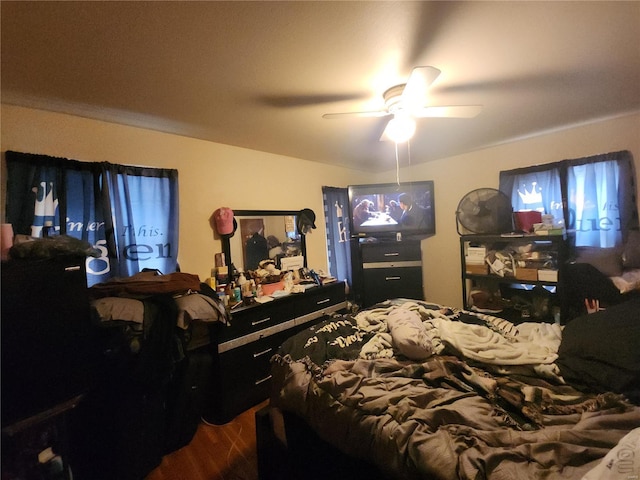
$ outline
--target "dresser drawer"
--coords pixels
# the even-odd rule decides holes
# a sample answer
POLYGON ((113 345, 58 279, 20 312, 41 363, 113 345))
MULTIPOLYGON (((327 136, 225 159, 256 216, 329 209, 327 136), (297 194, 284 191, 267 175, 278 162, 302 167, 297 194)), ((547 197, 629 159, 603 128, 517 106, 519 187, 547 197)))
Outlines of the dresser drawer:
POLYGON ((345 291, 343 282, 339 282, 335 284, 331 284, 320 287, 316 287, 309 290, 295 302, 295 313, 297 317, 308 314, 312 312, 317 312, 320 314, 324 309, 341 303, 345 301, 345 291))
POLYGON ((421 300, 424 298, 422 279, 422 270, 419 268, 383 268, 370 270, 365 273, 363 281, 365 302, 366 306, 389 299, 396 298, 407 298, 421 300))
POLYGON ((221 394, 218 407, 208 420, 217 423, 225 423, 239 413, 268 398, 271 385, 270 360, 280 344, 294 332, 287 330, 232 349, 220 354, 217 388, 221 394))
POLYGON ((271 357, 276 351, 280 343, 281 335, 274 335, 274 336, 261 339, 225 352, 220 355, 220 370, 223 386, 227 389, 243 389, 259 385, 269 379, 269 362, 271 357))
POLYGON ((367 263, 371 263, 392 262, 421 261, 421 254, 420 243, 414 241, 410 242, 386 242, 366 244, 361 244, 361 252, 364 269, 367 263))
POLYGON ((337 283, 313 288, 302 294, 292 294, 265 304, 248 307, 242 307, 233 312, 229 327, 218 323, 211 326, 211 336, 213 340, 214 358, 213 401, 209 403, 203 417, 206 421, 214 423, 226 423, 239 413, 268 398, 271 386, 270 377, 270 360, 284 340, 314 323, 322 320, 324 315, 329 314, 346 306, 345 282, 337 283))
POLYGON ((246 308, 231 313, 230 326, 219 329, 219 342, 223 342, 230 339, 235 338, 259 331, 287 321, 292 320, 295 316, 294 303, 288 298, 277 300, 264 304, 246 308))

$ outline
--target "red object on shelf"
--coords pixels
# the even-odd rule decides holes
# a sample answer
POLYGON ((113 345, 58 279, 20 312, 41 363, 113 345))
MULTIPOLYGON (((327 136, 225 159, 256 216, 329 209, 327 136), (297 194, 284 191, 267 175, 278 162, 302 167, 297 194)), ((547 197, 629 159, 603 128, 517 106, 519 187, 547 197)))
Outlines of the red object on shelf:
POLYGON ((542 223, 542 216, 541 212, 535 211, 520 211, 518 212, 514 212, 514 221, 515 227, 517 231, 522 231, 526 233, 529 233, 533 231, 533 225, 537 223, 542 223))

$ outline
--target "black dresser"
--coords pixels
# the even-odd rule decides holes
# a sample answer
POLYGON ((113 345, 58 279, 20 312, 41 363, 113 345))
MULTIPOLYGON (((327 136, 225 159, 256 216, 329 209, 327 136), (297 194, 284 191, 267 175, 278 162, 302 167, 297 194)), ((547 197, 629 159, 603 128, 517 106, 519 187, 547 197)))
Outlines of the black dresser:
POLYGON ((68 414, 79 405, 89 387, 94 360, 94 341, 90 323, 84 257, 60 256, 54 258, 13 260, 2 263, 1 367, 2 371, 2 478, 53 478, 62 479, 72 478, 71 468, 74 464, 71 443, 68 434, 68 414), (38 453, 43 457, 39 463, 38 453))
POLYGON ((364 308, 371 306, 379 302, 392 298, 424 299, 422 273, 421 240, 362 242, 354 238, 352 248, 352 257, 354 277, 354 288, 356 292, 356 300, 364 308))
POLYGON ((2 263, 2 317, 1 321, 2 349, 2 423, 3 427, 46 410, 83 392, 87 388, 92 365, 90 359, 93 347, 92 342, 84 257, 63 256, 49 259, 14 260, 2 263))
POLYGON ((217 424, 226 423, 240 413, 268 398, 270 390, 270 358, 284 340, 307 327, 322 320, 325 316, 346 308, 345 282, 337 282, 330 284, 311 288, 304 293, 292 294, 264 304, 241 307, 232 312, 229 327, 216 322, 212 327, 213 370, 212 399, 205 407, 203 418, 206 422, 217 424))

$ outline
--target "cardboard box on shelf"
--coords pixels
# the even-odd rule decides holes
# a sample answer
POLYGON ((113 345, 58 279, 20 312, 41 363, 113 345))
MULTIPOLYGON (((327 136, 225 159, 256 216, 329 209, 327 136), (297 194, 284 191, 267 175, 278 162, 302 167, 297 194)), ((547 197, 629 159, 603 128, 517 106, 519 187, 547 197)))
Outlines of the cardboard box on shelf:
POLYGON ((468 263, 484 263, 484 259, 487 252, 486 247, 482 246, 467 246, 466 256, 468 263))
POLYGON ((538 270, 534 268, 517 268, 515 272, 515 278, 521 280, 535 281, 538 280, 538 270))
POLYGON ((542 269, 538 271, 538 281, 557 282, 558 280, 558 270, 542 269))
POLYGON ((465 262, 466 264, 479 265, 484 265, 485 261, 484 257, 470 257, 466 256, 465 258, 465 262))
POLYGON ((488 273, 488 267, 489 266, 484 263, 482 264, 466 263, 465 268, 465 272, 468 274, 487 275, 488 273))

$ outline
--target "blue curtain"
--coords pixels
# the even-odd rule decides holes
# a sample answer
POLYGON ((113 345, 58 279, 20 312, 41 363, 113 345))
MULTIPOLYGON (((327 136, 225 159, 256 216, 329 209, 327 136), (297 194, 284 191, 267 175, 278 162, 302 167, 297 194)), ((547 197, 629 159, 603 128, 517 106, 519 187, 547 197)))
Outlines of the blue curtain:
POLYGON ((638 228, 638 217, 636 196, 635 173, 632 154, 626 151, 593 156, 570 161, 567 167, 568 196, 567 201, 571 228, 576 230, 576 246, 614 247, 623 244, 630 230, 638 228))
POLYGON ((521 169, 505 172, 500 172, 500 189, 511 199, 513 212, 533 210, 546 214, 554 215, 554 223, 564 224, 564 217, 563 198, 560 169, 556 167, 541 170, 535 169, 531 170, 521 169))
POLYGON ((178 186, 176 170, 132 167, 102 163, 112 212, 113 223, 112 228, 114 240, 120 254, 116 256, 118 276, 129 276, 138 272, 144 268, 157 269, 164 273, 175 271, 177 267, 178 227, 178 186))
POLYGON ((557 223, 564 217, 564 224, 569 231, 575 232, 575 246, 615 247, 624 243, 630 230, 638 229, 638 216, 633 156, 627 150, 610 153, 500 172, 500 189, 511 198, 514 211, 525 210, 538 210, 544 213, 553 215, 557 223))
POLYGON ((13 224, 15 233, 39 237, 45 220, 52 220, 58 232, 89 242, 101 253, 100 258, 87 258, 87 278, 89 286, 113 277, 130 276, 146 268, 157 269, 164 273, 173 272, 177 267, 178 237, 178 170, 124 166, 107 163, 83 162, 41 155, 7 152, 7 221, 13 224))
POLYGON ((327 237, 328 262, 329 266, 330 274, 339 280, 345 280, 348 285, 352 285, 352 277, 349 224, 348 211, 348 189, 335 187, 322 186, 327 237))

